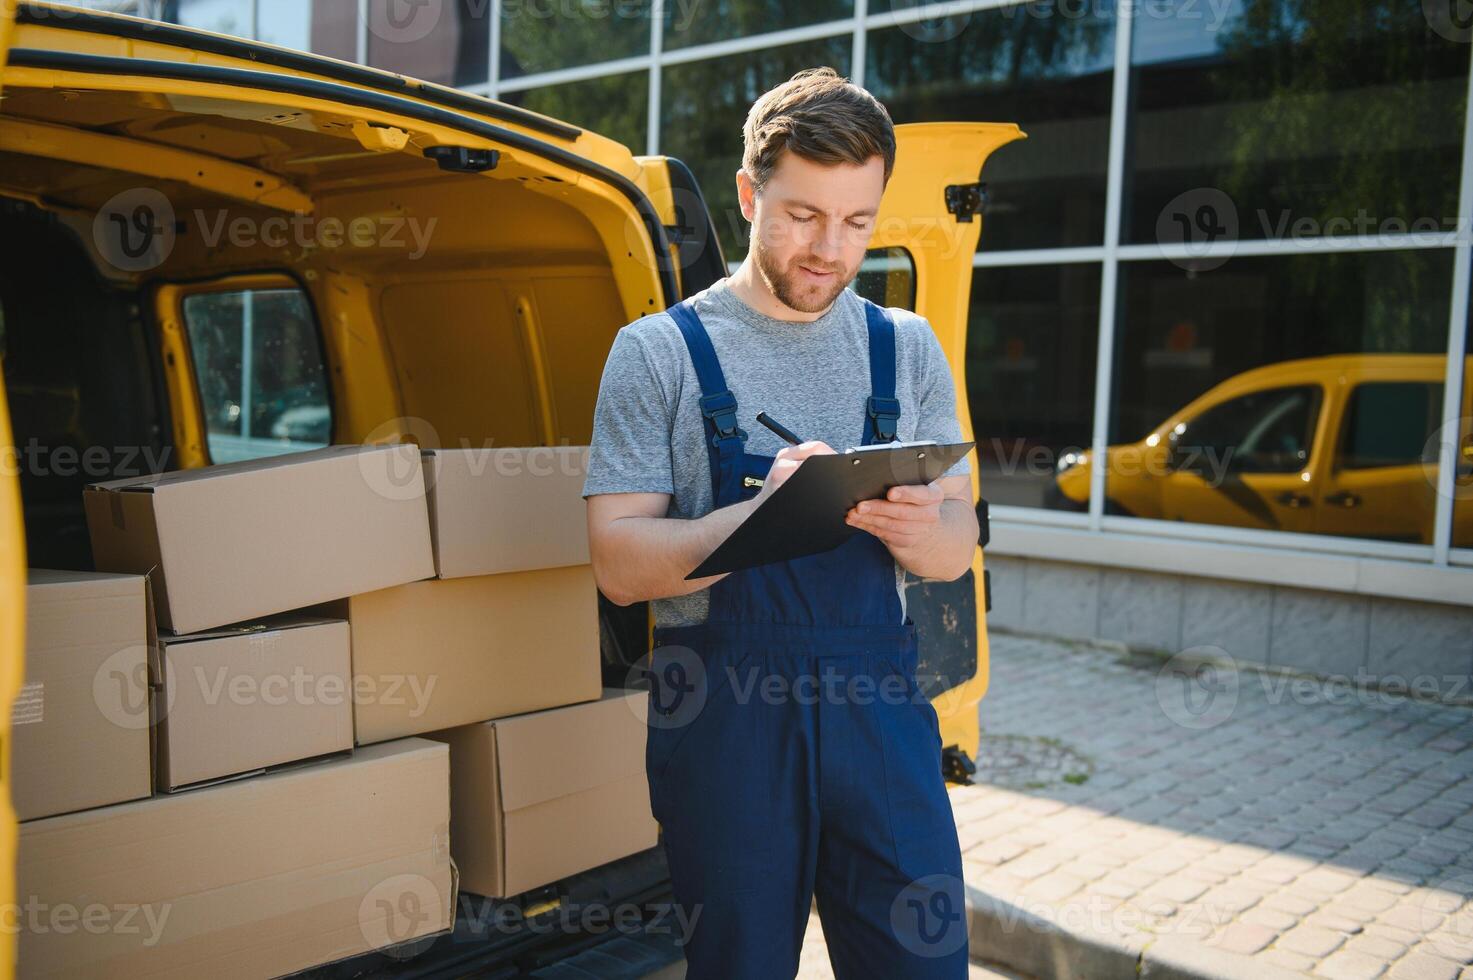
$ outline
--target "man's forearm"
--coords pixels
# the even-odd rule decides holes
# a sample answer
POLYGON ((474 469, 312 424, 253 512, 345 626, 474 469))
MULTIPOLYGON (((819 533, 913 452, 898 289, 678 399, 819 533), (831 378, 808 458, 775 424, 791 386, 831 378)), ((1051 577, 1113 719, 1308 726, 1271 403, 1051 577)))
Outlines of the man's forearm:
POLYGON ((976 513, 971 504, 957 498, 947 498, 941 502, 939 520, 930 526, 930 532, 912 544, 905 546, 892 546, 890 550, 896 561, 912 574, 921 578, 931 578, 949 581, 958 578, 970 568, 978 541, 979 529, 976 513))
POLYGON ((684 577, 702 561, 744 521, 754 508, 754 500, 746 500, 717 509, 695 520, 633 516, 620 518, 609 523, 604 548, 609 566, 603 592, 618 605, 628 605, 638 601, 688 594, 710 586, 729 573, 688 581, 684 577))

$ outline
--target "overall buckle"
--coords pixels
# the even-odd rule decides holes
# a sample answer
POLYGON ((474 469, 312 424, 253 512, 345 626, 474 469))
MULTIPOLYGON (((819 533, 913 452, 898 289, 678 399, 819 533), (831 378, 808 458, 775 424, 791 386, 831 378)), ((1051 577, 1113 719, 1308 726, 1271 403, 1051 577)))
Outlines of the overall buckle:
POLYGON ((699 403, 703 416, 712 422, 716 432, 712 439, 713 444, 725 439, 736 437, 744 441, 748 434, 737 426, 737 412, 738 406, 734 396, 729 390, 700 397, 699 403))
POLYGON ((897 428, 896 422, 900 414, 900 404, 898 399, 872 396, 867 399, 866 410, 878 439, 882 441, 893 441, 896 437, 897 428))

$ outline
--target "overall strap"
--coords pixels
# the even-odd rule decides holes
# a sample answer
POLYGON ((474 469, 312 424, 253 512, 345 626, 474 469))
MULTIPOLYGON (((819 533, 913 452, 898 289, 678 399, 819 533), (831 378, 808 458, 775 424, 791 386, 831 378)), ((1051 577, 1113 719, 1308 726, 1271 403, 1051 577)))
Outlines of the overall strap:
POLYGON ((714 504, 718 508, 737 501, 740 496, 740 464, 748 434, 737 425, 737 400, 727 386, 720 364, 709 337, 689 299, 667 308, 683 336, 702 391, 699 401, 707 436, 707 448, 711 474, 714 504))
POLYGON ((866 403, 866 428, 863 445, 895 441, 901 403, 895 398, 896 358, 895 325, 888 311, 884 307, 864 298, 869 340, 871 393, 866 403))

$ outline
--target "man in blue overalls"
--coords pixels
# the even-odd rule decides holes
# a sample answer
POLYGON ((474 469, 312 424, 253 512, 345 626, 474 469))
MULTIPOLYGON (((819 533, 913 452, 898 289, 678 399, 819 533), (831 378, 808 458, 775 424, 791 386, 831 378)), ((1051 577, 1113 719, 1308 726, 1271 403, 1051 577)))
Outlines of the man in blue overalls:
POLYGON ((859 271, 895 157, 894 126, 881 103, 825 67, 801 72, 757 100, 749 112, 737 185, 743 214, 752 224, 748 257, 736 272, 666 311, 640 318, 616 335, 600 384, 586 488, 592 563, 600 589, 616 604, 650 600, 655 618, 646 764, 652 809, 661 826, 675 897, 691 927, 684 943, 690 979, 794 977, 811 904, 815 899, 838 980, 952 980, 966 976, 968 951, 958 839, 940 768, 938 715, 916 685, 916 629, 905 609, 905 574, 953 581, 969 569, 979 535, 966 459, 928 486, 900 487, 849 512, 856 533, 830 552, 688 582, 683 578, 811 455, 862 443, 962 439, 949 366, 929 323, 907 310, 877 306, 846 287, 859 271), (751 419, 762 410, 811 441, 792 447, 751 419))

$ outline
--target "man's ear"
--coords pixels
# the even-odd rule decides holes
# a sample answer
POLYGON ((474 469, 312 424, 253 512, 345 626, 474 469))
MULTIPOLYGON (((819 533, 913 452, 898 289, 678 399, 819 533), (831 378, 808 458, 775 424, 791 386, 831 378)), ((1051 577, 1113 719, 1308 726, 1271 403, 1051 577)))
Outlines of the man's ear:
POLYGON ((743 216, 749 223, 754 221, 755 213, 755 190, 750 175, 742 168, 738 168, 735 176, 737 185, 739 205, 743 216))

